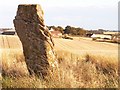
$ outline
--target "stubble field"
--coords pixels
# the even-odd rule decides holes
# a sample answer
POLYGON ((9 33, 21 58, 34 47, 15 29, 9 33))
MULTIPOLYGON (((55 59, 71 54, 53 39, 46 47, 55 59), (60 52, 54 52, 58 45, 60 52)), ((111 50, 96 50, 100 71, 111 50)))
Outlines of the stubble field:
MULTIPOLYGON (((74 54, 78 54, 78 55, 90 53, 90 54, 101 55, 107 56, 118 57, 118 44, 103 42, 96 42, 91 40, 93 39, 88 39, 76 37, 74 37, 74 40, 65 39, 59 38, 54 38, 55 48, 57 50, 61 50, 70 52, 74 54)), ((19 36, 5 35, 1 35, 0 38, 0 49, 4 51, 7 50, 14 50, 21 51, 22 49, 22 45, 18 37, 19 36)))
MULTIPOLYGON (((91 39, 79 37, 73 37, 73 40, 58 38, 54 38, 55 48, 55 52, 56 50, 59 66, 59 68, 54 70, 48 78, 50 82, 42 82, 38 80, 37 81, 32 78, 27 78, 28 81, 31 80, 37 84, 35 85, 34 85, 25 81, 20 78, 14 79, 14 80, 9 78, 11 82, 12 83, 6 83, 9 82, 8 78, 3 78, 3 86, 6 87, 43 87, 47 88, 56 87, 66 87, 70 88, 73 87, 84 88, 88 88, 93 87, 91 88, 106 87, 113 87, 117 88, 118 86, 118 44, 103 42, 96 42, 91 40, 91 39), (28 83, 25 86, 21 83, 28 83), (16 81, 20 84, 16 86, 16 81), (43 84, 38 84, 39 81, 39 83, 41 82, 43 84), (22 84, 23 86, 19 85, 22 84)), ((3 69, 3 75, 15 74, 15 76, 19 76, 23 74, 28 74, 28 73, 24 59, 22 47, 22 45, 18 37, 19 36, 4 35, 0 35, 0 52, 1 54, 0 59, 2 63, 1 64, 1 65, 3 69)), ((22 79, 26 79, 26 76, 25 78, 22 79)))

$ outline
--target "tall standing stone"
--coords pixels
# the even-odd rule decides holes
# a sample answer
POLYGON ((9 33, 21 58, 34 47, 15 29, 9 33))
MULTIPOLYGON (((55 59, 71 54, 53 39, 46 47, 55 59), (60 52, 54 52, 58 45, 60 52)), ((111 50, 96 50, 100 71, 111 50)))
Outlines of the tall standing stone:
POLYGON ((54 44, 52 40, 51 35, 48 30, 45 26, 43 16, 43 11, 40 6, 41 5, 34 4, 30 5, 30 4, 28 5, 19 5, 18 8, 17 14, 13 22, 14 22, 15 29, 22 43, 23 47, 23 51, 25 58, 28 70, 29 70, 30 74, 35 74, 41 76, 43 76, 47 74, 48 67, 54 63, 55 58, 53 48, 54 44))

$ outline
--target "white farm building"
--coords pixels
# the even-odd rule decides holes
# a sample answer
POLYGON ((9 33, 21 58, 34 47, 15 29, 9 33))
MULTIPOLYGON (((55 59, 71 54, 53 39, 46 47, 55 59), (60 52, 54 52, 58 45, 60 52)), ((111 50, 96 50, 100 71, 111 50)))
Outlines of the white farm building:
POLYGON ((95 39, 107 39, 111 40, 112 38, 112 36, 110 35, 96 34, 93 34, 91 37, 95 39))

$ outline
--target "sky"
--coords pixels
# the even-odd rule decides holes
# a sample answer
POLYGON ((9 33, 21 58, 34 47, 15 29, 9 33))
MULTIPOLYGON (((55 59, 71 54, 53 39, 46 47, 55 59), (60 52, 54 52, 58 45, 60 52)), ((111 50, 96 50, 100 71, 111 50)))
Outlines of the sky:
POLYGON ((44 10, 44 14, 45 24, 49 26, 53 26, 51 25, 58 26, 62 26, 64 27, 68 25, 76 27, 78 27, 90 30, 102 29, 111 30, 118 30, 118 4, 119 0, 0 0, 0 28, 12 28, 14 27, 13 22, 13 20, 15 17, 18 5, 21 4, 39 4, 41 5, 43 10, 44 10))

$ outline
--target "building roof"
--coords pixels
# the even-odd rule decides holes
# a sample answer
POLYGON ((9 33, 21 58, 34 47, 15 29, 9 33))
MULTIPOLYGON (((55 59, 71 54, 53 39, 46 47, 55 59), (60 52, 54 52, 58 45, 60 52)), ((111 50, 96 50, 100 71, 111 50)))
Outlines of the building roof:
POLYGON ((95 38, 111 38, 111 35, 107 35, 99 34, 94 34, 90 37, 95 38))

